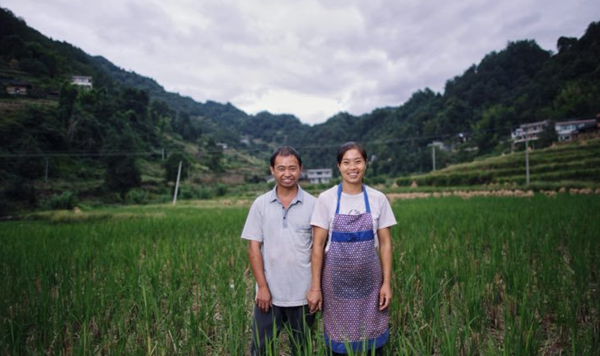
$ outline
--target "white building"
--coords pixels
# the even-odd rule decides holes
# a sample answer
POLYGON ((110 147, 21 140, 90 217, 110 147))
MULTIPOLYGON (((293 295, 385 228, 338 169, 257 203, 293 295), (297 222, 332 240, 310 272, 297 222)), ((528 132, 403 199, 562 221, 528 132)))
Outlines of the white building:
POLYGON ((85 89, 92 89, 92 77, 86 76, 72 76, 72 80, 71 84, 74 85, 79 86, 85 89))
MULTIPOLYGON (((558 136, 558 141, 561 142, 570 141, 577 137, 577 136, 581 131, 593 129, 598 126, 595 119, 588 119, 586 120, 573 120, 555 123, 555 129, 558 136)), ((549 124, 550 120, 548 120, 538 122, 520 125, 511 135, 514 144, 527 141, 525 140, 533 141, 538 140, 540 135, 549 124)))
POLYGON ((570 141, 577 137, 580 131, 596 127, 596 119, 589 119, 587 120, 574 120, 563 122, 557 122, 555 126, 558 137, 559 142, 563 142, 570 141))
POLYGON ((519 125, 521 126, 511 133, 511 137, 514 144, 527 141, 538 140, 540 135, 549 124, 549 120, 545 120, 543 121, 519 125))
POLYGON ((310 183, 329 183, 332 178, 332 169, 330 168, 323 168, 319 169, 309 169, 306 171, 307 179, 308 179, 310 183))

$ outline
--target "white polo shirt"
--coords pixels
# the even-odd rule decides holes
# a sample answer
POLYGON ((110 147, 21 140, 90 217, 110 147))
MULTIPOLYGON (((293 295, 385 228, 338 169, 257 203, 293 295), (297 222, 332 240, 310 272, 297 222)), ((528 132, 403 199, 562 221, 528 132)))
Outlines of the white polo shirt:
POLYGON ((241 237, 247 240, 252 240, 262 242, 261 249, 265 274, 274 305, 284 307, 307 305, 306 295, 310 287, 311 279, 311 267, 312 231, 310 220, 316 200, 316 198, 304 191, 298 185, 298 193, 286 210, 276 195, 276 188, 258 197, 251 206, 241 237))

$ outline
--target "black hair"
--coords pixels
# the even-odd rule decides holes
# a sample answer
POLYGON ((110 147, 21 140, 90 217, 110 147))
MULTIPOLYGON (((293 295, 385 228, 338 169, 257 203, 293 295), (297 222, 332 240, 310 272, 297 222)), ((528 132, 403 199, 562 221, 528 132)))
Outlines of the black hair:
POLYGON ((277 156, 287 157, 288 156, 293 156, 298 160, 299 166, 302 166, 302 161, 300 155, 293 147, 289 146, 282 146, 275 150, 272 154, 270 158, 270 166, 274 168, 275 162, 275 160, 277 156))
POLYGON ((343 144, 339 147, 337 155, 337 163, 340 164, 343 158, 344 154, 348 151, 352 149, 357 149, 365 161, 366 163, 367 159, 367 153, 363 146, 353 141, 351 141, 343 144))

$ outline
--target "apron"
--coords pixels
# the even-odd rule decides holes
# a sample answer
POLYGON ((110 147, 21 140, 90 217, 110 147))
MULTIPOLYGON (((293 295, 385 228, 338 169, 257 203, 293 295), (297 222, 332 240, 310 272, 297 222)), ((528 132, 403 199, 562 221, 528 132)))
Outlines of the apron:
POLYGON ((366 213, 356 215, 339 214, 342 187, 340 183, 337 194, 337 205, 332 227, 332 234, 329 247, 325 256, 322 280, 324 333, 326 343, 333 352, 346 354, 348 348, 356 352, 380 347, 387 342, 389 332, 388 328, 389 308, 379 312, 379 293, 382 283, 382 272, 380 260, 376 250, 374 240, 373 223, 367 193, 363 184, 363 191, 366 213))

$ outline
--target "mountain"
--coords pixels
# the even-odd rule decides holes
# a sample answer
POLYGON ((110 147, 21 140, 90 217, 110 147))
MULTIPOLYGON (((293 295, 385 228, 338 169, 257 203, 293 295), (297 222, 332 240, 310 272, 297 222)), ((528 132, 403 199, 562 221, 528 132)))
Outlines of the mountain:
MULTIPOLYGON (((55 98, 72 74, 92 75, 96 92, 93 112, 86 111, 84 103, 75 105, 100 121, 99 112, 113 118, 120 109, 123 116, 133 109, 137 110, 135 117, 129 119, 144 131, 140 143, 161 142, 174 133, 191 143, 199 139, 225 145, 264 159, 277 145, 288 144, 300 149, 308 168, 333 167, 336 148, 345 141, 354 140, 364 143, 370 155, 370 174, 396 176, 428 171, 432 167, 428 146, 433 141, 440 141, 453 149, 438 159, 438 166, 467 161, 483 155, 497 154, 508 150, 511 131, 520 124, 548 119, 553 120, 595 117, 600 109, 600 24, 593 21, 580 39, 562 37, 557 40, 557 53, 543 50, 532 40, 510 42, 504 49, 490 53, 459 75, 448 80, 443 93, 436 93, 427 88, 419 90, 400 106, 381 108, 360 116, 340 112, 321 124, 309 126, 291 115, 276 115, 266 112, 251 116, 230 104, 211 101, 200 103, 188 97, 168 92, 153 79, 119 68, 103 57, 93 57, 66 43, 48 39, 4 8, 0 13, 1 22, 0 81, 23 80, 33 84, 31 96, 58 101, 58 113, 71 110, 55 98), (109 105, 102 100, 114 100, 109 105)), ((47 145, 38 148, 43 151, 57 148, 47 145)), ((73 149, 72 145, 61 144, 60 149, 73 149)), ((14 147, 3 146, 4 151, 15 151, 14 147)), ((85 132, 81 138, 85 143, 85 132)))

